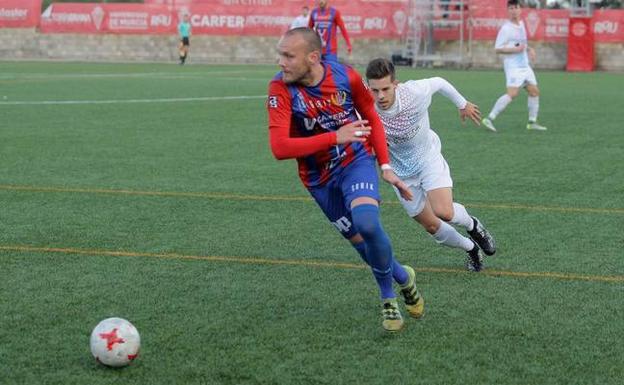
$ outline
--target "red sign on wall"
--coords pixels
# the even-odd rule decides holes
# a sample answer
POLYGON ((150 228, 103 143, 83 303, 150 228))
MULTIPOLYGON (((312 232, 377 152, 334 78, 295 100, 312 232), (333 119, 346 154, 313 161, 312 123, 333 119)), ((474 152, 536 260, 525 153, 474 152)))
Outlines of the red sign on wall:
MULTIPOLYGON (((41 16, 41 31, 45 33, 107 33, 140 34, 175 34, 180 13, 189 13, 193 34, 244 36, 279 36, 288 28, 292 20, 301 13, 302 6, 315 3, 310 0, 145 0, 145 4, 101 3, 97 4, 81 3, 53 3, 41 16)), ((330 4, 340 10, 350 36, 354 38, 403 38, 409 29, 411 13, 408 0, 332 0, 330 4)), ((448 13, 439 3, 433 11, 435 27, 433 31, 436 40, 457 40, 463 27, 464 38, 478 40, 494 40, 500 27, 508 18, 505 0, 471 0, 464 14, 464 27, 454 22, 460 16, 455 12, 448 13)), ((521 15, 530 41, 566 42, 568 37, 569 12, 565 10, 545 10, 524 8, 521 15)), ((597 42, 624 42, 624 10, 597 11, 594 15, 593 33, 597 42)), ((22 5, 31 1, 40 4, 40 0, 0 0, 0 6, 5 3, 22 5)))
POLYGON ((0 0, 0 28, 33 28, 37 26, 39 22, 40 11, 41 7, 41 0, 0 0))
POLYGON ((166 7, 158 6, 150 6, 142 4, 130 4, 112 3, 108 4, 70 3, 52 3, 41 16, 40 28, 42 33, 87 33, 92 34, 103 33, 126 34, 167 34, 174 33, 177 20, 174 20, 173 14, 166 7))
POLYGON ((576 18, 570 18, 569 26, 567 71, 593 71, 594 67, 594 37, 591 18, 574 17, 576 18))

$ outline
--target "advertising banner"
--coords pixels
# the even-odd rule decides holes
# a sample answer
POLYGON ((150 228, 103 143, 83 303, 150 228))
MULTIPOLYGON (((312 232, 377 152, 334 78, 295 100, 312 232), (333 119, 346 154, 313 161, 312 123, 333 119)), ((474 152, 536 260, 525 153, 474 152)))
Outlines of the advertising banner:
POLYGON ((140 4, 104 3, 93 4, 89 3, 53 3, 41 14, 40 27, 41 33, 84 33, 95 34, 99 33, 120 34, 168 34, 175 33, 177 19, 173 19, 174 14, 165 7, 140 4))
MULTIPOLYGON (((101 3, 54 3, 44 11, 40 21, 41 31, 45 33, 87 33, 174 34, 181 13, 189 14, 193 35, 278 36, 286 31, 293 19, 301 13, 301 8, 305 5, 311 6, 314 2, 306 0, 145 0, 145 4, 101 3)), ((430 28, 436 40, 457 40, 463 29, 464 39, 483 40, 494 40, 500 27, 508 18, 505 0, 471 0, 464 11, 464 22, 459 24, 458 8, 451 2, 444 7, 441 1, 433 10, 433 21, 424 22, 413 19, 411 25, 417 25, 425 35, 430 28)), ((350 36, 354 38, 405 38, 410 22, 411 14, 408 0, 332 0, 330 4, 340 10, 350 36)), ((566 42, 568 38, 569 20, 569 10, 548 10, 524 8, 522 14, 529 41, 566 42)), ((624 10, 607 10, 595 12, 593 26, 595 42, 624 42, 624 10)), ((0 0, 0 4, 9 3, 22 5, 33 1, 39 4, 41 0, 0 0)))
POLYGON ((0 28, 34 28, 39 24, 39 20, 41 7, 41 0, 0 0, 0 28))

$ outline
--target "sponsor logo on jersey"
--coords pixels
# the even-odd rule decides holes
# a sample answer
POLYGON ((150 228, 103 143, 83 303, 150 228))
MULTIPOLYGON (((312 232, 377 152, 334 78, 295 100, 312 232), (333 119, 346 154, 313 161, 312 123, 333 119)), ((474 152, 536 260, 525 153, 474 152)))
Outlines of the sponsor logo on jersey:
POLYGON ((278 108, 278 100, 277 96, 269 96, 268 100, 268 104, 270 108, 278 108))

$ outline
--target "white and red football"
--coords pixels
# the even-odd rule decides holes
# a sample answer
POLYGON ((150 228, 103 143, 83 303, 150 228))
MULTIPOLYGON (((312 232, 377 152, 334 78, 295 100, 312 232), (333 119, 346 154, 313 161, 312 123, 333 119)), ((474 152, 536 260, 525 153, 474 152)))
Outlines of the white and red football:
POLYGON ((127 320, 120 318, 109 318, 101 321, 93 330, 90 339, 90 347, 93 355, 97 361, 107 366, 116 367, 126 366, 132 362, 138 355, 140 347, 140 336, 138 330, 127 320))

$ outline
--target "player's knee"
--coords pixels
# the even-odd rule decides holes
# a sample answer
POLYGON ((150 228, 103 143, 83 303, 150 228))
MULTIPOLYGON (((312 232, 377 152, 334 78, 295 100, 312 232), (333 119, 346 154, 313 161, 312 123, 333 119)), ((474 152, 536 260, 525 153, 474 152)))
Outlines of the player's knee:
POLYGON ((512 99, 516 98, 518 95, 518 91, 507 91, 507 95, 512 99))
POLYGON ((536 88, 528 91, 529 96, 533 97, 537 97, 541 95, 540 94, 539 89, 536 88))
POLYGON ((370 205, 364 205, 353 208, 352 213, 353 225, 357 231, 365 240, 373 238, 376 236, 378 231, 382 229, 380 221, 379 212, 377 207, 370 205))
POLYGON ((454 215, 454 212, 452 207, 446 207, 442 208, 436 208, 434 211, 437 217, 443 221, 447 222, 451 221, 454 215))
POLYGON ((439 222, 437 223, 432 223, 422 224, 423 227, 427 233, 434 235, 439 229, 440 225, 439 222))
POLYGON ((357 220, 357 222, 354 217, 354 225, 358 232, 364 240, 369 239, 375 236, 376 232, 380 229, 379 220, 357 220))

